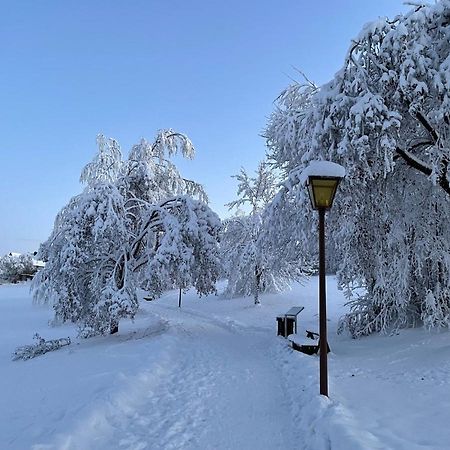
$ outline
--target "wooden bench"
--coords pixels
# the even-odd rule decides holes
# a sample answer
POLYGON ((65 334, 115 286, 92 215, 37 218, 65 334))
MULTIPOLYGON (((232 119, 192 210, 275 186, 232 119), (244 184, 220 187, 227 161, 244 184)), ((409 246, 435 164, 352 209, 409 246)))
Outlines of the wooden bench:
POLYGON ((277 335, 281 335, 286 338, 291 334, 297 333, 297 316, 303 311, 304 307, 302 306, 296 306, 289 309, 284 315, 276 317, 277 323, 277 335))

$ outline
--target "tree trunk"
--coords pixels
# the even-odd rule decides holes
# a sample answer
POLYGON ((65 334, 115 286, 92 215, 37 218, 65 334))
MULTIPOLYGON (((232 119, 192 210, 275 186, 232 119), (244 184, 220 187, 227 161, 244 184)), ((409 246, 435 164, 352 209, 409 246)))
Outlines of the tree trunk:
POLYGON ((255 269, 255 283, 254 300, 254 304, 256 305, 260 304, 259 296, 260 288, 260 283, 262 272, 258 266, 256 264, 255 269))
POLYGON ((119 326, 118 322, 113 322, 112 324, 111 322, 110 329, 110 333, 111 335, 117 333, 119 330, 119 326))

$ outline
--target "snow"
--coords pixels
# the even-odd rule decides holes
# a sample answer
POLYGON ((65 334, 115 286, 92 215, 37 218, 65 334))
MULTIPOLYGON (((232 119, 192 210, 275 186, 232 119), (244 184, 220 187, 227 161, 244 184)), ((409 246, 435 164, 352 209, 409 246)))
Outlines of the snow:
POLYGON ((391 336, 372 336, 358 340, 336 335, 337 318, 345 312, 343 294, 338 291, 333 277, 328 277, 329 342, 332 351, 329 356, 330 399, 318 395, 318 358, 293 351, 285 339, 276 336, 275 317, 293 306, 305 306, 299 317, 299 334, 306 329, 317 331, 317 278, 313 277, 305 286, 296 285, 285 294, 261 295, 261 306, 254 307, 252 298, 225 299, 219 295, 199 299, 193 291, 183 296, 182 308, 178 309, 178 291, 168 292, 161 299, 142 303, 134 322, 124 320, 117 335, 80 340, 72 326, 49 327, 47 323, 52 314, 48 308, 32 304, 28 284, 0 286, 0 326, 2 333, 0 344, 0 396, 0 448, 17 449, 199 449, 390 449, 446 449, 450 438, 447 412, 450 407, 450 349, 447 332, 429 333, 422 329, 404 330, 391 336), (72 345, 27 361, 11 361, 11 354, 17 346, 30 343, 35 332, 48 339, 71 336, 72 345))
POLYGON ((329 161, 311 161, 308 166, 304 169, 300 175, 299 181, 302 185, 306 184, 309 177, 312 176, 335 177, 341 178, 345 177, 346 172, 344 167, 336 163, 329 161))

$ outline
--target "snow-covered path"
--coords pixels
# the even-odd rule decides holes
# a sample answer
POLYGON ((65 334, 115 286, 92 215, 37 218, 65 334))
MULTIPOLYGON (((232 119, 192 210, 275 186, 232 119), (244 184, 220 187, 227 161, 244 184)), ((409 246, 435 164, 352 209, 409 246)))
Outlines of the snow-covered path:
POLYGON ((98 434, 99 422, 91 419, 84 425, 95 424, 88 434, 84 427, 70 437, 70 448, 85 448, 94 435, 103 436, 103 441, 96 438, 95 448, 112 448, 113 443, 117 448, 150 449, 156 448, 173 449, 274 449, 279 448, 292 449, 301 447, 293 435, 294 425, 280 374, 271 355, 270 348, 274 341, 264 331, 231 329, 227 326, 184 311, 155 305, 152 309, 169 322, 169 331, 164 338, 171 341, 167 348, 171 355, 158 363, 158 370, 137 376, 132 385, 132 392, 120 392, 120 401, 114 396, 103 412, 105 418, 100 424, 104 429, 98 434))
MULTIPOLYGON (((6 331, 0 346, 2 407, 0 411, 0 448, 46 450, 137 449, 268 449, 329 450, 332 441, 335 449, 365 449, 373 437, 357 430, 353 418, 338 405, 317 396, 317 359, 292 351, 285 340, 275 336, 275 317, 293 305, 309 301, 304 291, 284 296, 264 296, 265 304, 256 308, 250 299, 225 300, 217 296, 201 300, 193 293, 186 294, 182 309, 177 308, 177 291, 170 292, 156 302, 144 302, 134 322, 124 320, 117 335, 76 340, 74 326, 47 327, 52 310, 31 305, 27 285, 18 286, 0 286, 0 328, 6 331), (27 343, 35 330, 48 339, 69 335, 74 339, 72 345, 28 361, 10 361, 10 354, 17 345, 27 343)), ((310 317, 302 319, 302 327, 313 329, 316 322, 313 308, 309 307, 310 317)))
POLYGON ((174 372, 172 382, 166 385, 170 392, 174 384, 181 384, 179 391, 184 392, 179 397, 196 399, 197 406, 192 407, 196 420, 194 424, 195 448, 221 448, 225 449, 246 448, 299 448, 292 434, 294 426, 282 382, 282 378, 270 351, 274 343, 273 336, 261 331, 238 329, 235 325, 231 327, 183 311, 164 308, 161 313, 175 325, 174 329, 183 334, 182 338, 183 344, 179 346, 180 363, 174 372), (207 428, 203 427, 205 420, 210 424, 207 428), (190 379, 184 380, 184 373, 188 374, 190 379), (191 392, 193 386, 197 392, 191 392))
POLYGON ((450 433, 448 426, 450 355, 447 332, 429 333, 421 329, 403 330, 391 336, 373 336, 357 341, 335 334, 337 319, 342 312, 343 299, 333 279, 329 286, 330 348, 329 362, 330 400, 318 395, 318 358, 292 351, 285 340, 276 336, 275 317, 294 305, 305 305, 299 323, 300 331, 317 329, 317 280, 313 278, 307 286, 300 286, 282 295, 265 295, 261 306, 256 308, 248 298, 228 300, 213 296, 201 300, 191 291, 184 296, 182 309, 177 308, 178 292, 168 292, 159 301, 143 302, 134 322, 124 320, 117 335, 87 339, 76 339, 76 330, 70 325, 48 327, 51 310, 31 304, 27 285, 0 285, 0 372, 0 449, 16 450, 165 449, 212 449, 385 450, 443 450, 448 448, 450 433), (11 361, 11 354, 16 346, 30 343, 35 332, 48 339, 71 336, 72 345, 27 361, 11 361))

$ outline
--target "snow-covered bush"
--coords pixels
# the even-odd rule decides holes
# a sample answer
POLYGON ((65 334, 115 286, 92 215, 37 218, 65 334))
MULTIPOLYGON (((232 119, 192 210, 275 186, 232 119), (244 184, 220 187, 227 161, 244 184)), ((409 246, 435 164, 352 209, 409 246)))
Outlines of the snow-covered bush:
POLYGON ((179 151, 185 156, 193 157, 193 146, 186 136, 169 130, 160 132, 152 145, 144 140, 132 149, 127 160, 123 162, 118 142, 98 136, 98 154, 83 170, 80 180, 87 185, 83 192, 70 200, 57 216, 52 234, 40 248, 40 256, 47 261, 46 267, 37 276, 33 284, 35 300, 40 301, 51 301, 55 310, 55 320, 78 322, 83 336, 117 331, 120 319, 127 317, 133 318, 138 308, 136 287, 146 289, 151 297, 156 298, 165 290, 175 287, 184 289, 194 286, 201 295, 215 292, 215 283, 220 271, 218 240, 220 221, 204 202, 190 197, 194 194, 204 200, 206 196, 201 185, 182 178, 175 166, 167 158, 179 151))
POLYGON ((336 197, 335 205, 328 215, 328 243, 333 246, 341 285, 349 296, 351 311, 340 324, 356 336, 424 322, 429 326, 447 326, 450 309, 450 232, 445 211, 450 207, 450 181, 448 168, 450 155, 450 0, 442 0, 433 5, 415 7, 408 13, 392 20, 381 19, 365 27, 350 47, 344 66, 328 84, 318 87, 309 81, 291 86, 282 93, 267 127, 266 134, 271 159, 277 168, 285 172, 288 181, 278 205, 284 226, 292 241, 303 240, 306 246, 315 241, 311 234, 315 229, 315 216, 310 212, 306 190, 298 185, 298 175, 311 160, 324 159, 334 161, 346 167, 347 176, 336 197), (287 227, 293 214, 287 204, 295 204, 298 227, 287 227))
POLYGON ((32 278, 38 270, 34 263, 32 255, 28 254, 9 254, 0 258, 0 282, 17 283, 17 282, 32 278))

